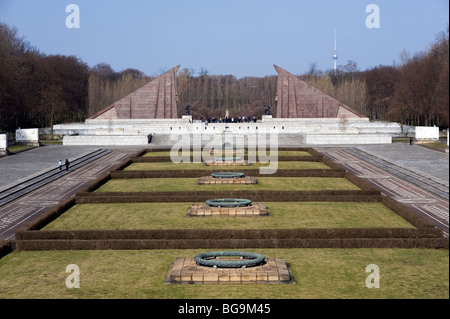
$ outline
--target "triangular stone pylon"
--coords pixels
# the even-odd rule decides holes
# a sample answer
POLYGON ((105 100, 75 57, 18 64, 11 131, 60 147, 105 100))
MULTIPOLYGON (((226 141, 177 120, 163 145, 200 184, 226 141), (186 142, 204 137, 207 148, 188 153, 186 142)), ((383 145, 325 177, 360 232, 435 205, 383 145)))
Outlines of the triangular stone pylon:
POLYGON ((178 98, 176 80, 175 76, 180 66, 180 64, 165 73, 107 107, 89 118, 90 119, 158 119, 177 118, 177 104, 178 98))
POLYGON ((296 76, 275 65, 274 66, 278 73, 278 77, 276 97, 277 105, 277 118, 365 118, 365 116, 359 113, 330 96, 324 93, 303 81, 296 76))

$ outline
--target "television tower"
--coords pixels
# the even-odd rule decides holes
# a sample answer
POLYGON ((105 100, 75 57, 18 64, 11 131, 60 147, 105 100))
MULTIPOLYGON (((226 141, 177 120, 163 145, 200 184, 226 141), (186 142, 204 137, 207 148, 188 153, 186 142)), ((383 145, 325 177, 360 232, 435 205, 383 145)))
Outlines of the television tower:
POLYGON ((333 56, 334 70, 334 74, 336 77, 337 69, 337 59, 338 59, 336 42, 336 30, 335 28, 334 37, 334 52, 333 56))

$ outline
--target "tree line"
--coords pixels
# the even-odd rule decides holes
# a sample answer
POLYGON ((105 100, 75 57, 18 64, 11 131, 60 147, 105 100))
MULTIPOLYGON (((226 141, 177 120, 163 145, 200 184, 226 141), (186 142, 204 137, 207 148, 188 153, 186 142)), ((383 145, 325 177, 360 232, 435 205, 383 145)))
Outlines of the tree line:
MULTIPOLYGON (((51 127, 57 123, 81 122, 158 76, 148 76, 135 68, 117 72, 109 65, 103 62, 91 67, 75 56, 45 55, 18 36, 18 30, 0 22, 0 131, 14 132, 18 127, 51 127)), ((332 70, 320 71, 315 63, 311 63, 307 72, 298 76, 303 80, 373 120, 395 121, 405 125, 436 125, 446 129, 449 124, 449 31, 448 26, 446 31, 439 33, 428 50, 411 55, 405 50, 401 52, 399 65, 382 65, 363 71, 359 70, 356 62, 352 61, 340 66, 335 74, 332 70)), ((206 68, 198 70, 184 68, 177 73, 178 99, 178 116, 183 114, 185 105, 189 104, 193 119, 223 117, 227 109, 232 117, 260 117, 264 112, 264 105, 270 105, 272 114, 276 114, 276 102, 277 76, 237 78, 233 75, 210 75, 206 68)))

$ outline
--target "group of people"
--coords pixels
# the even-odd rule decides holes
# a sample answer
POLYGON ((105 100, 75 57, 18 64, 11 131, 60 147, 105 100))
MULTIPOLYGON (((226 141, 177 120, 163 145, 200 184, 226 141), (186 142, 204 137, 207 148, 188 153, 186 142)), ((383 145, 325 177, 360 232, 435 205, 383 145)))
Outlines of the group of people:
MULTIPOLYGON (((66 168, 66 171, 68 171, 70 163, 68 159, 66 159, 64 164, 66 168)), ((62 170, 62 168, 63 164, 61 160, 59 162, 59 169, 62 170)))
POLYGON ((249 123, 253 122, 256 123, 257 121, 256 115, 251 118, 246 116, 242 116, 244 117, 239 117, 233 118, 235 117, 227 118, 229 117, 221 118, 206 118, 205 121, 202 116, 200 119, 201 122, 205 122, 205 124, 212 123, 249 123))

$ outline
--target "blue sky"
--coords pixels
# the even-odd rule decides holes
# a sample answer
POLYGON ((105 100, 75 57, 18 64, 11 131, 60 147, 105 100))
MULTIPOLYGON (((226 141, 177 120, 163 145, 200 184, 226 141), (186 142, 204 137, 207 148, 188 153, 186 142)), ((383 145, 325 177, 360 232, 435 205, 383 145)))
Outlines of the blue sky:
POLYGON ((346 64, 348 60, 356 61, 361 71, 380 65, 389 65, 398 60, 400 52, 405 49, 412 53, 426 50, 438 32, 446 30, 449 20, 449 0, 443 0, 258 0, 74 0, 0 0, 0 22, 17 27, 21 36, 45 54, 75 55, 90 66, 103 62, 110 64, 117 72, 131 67, 138 69, 149 75, 155 75, 162 69, 169 69, 177 65, 198 71, 204 67, 211 74, 232 74, 238 77, 271 75, 276 74, 272 64, 276 64, 292 73, 299 74, 306 72, 311 63, 317 63, 318 69, 327 70, 332 68, 334 28, 337 32, 338 64, 346 64), (71 3, 80 7, 80 29, 66 28, 66 7, 71 3), (370 4, 377 4, 380 10, 380 28, 366 28, 367 11, 366 6, 370 4))

